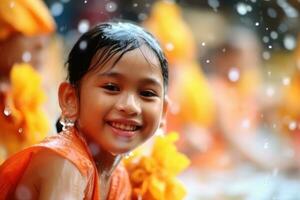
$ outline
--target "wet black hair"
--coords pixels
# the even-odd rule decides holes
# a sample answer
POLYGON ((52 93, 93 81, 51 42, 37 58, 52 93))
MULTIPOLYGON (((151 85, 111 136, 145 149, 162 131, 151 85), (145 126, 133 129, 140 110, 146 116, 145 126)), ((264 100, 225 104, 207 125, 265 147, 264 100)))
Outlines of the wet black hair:
POLYGON ((164 54, 157 40, 148 32, 144 29, 138 26, 128 22, 105 22, 97 25, 81 36, 72 49, 70 53, 66 64, 68 72, 68 81, 76 87, 80 85, 80 81, 85 74, 91 70, 104 65, 112 58, 117 55, 114 65, 119 61, 126 52, 139 48, 143 45, 145 45, 154 52, 158 59, 161 67, 165 92, 168 85, 168 63, 164 54), (91 66, 93 58, 97 58, 97 62, 91 66))

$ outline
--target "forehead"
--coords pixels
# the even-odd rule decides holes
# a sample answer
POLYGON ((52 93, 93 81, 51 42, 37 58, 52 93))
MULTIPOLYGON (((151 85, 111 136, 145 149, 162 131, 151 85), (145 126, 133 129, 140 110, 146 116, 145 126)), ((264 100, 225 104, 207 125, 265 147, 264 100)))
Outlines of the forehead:
POLYGON ((151 49, 144 45, 140 47, 124 53, 120 59, 121 52, 117 53, 113 56, 105 63, 101 63, 97 64, 98 59, 96 55, 92 60, 91 65, 94 66, 94 71, 98 74, 103 74, 117 71, 120 72, 129 72, 133 74, 147 76, 156 76, 160 79, 163 79, 161 66, 159 60, 156 55, 151 49))

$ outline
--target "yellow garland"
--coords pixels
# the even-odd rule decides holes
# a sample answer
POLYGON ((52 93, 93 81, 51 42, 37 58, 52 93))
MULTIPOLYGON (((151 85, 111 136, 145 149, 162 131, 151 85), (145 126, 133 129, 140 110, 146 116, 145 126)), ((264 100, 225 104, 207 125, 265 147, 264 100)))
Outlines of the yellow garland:
POLYGON ((178 151, 174 143, 178 140, 178 133, 172 132, 165 136, 157 136, 155 140, 151 154, 148 156, 143 155, 141 156, 136 156, 140 153, 135 152, 129 158, 125 159, 124 163, 128 171, 133 190, 132 195, 133 195, 132 199, 141 199, 139 198, 150 200, 179 200, 183 199, 186 194, 186 190, 180 181, 175 177, 186 168, 187 168, 190 162, 186 156, 178 151))
POLYGON ((42 104, 46 98, 45 94, 41 86, 41 78, 37 72, 28 64, 15 64, 12 69, 10 76, 10 87, 3 97, 4 99, 0 101, 3 105, 0 106, 10 112, 8 116, 2 114, 0 117, 0 129, 1 127, 0 136, 0 141, 3 149, 4 145, 7 156, 20 150, 25 147, 33 144, 43 139, 46 135, 49 129, 49 124, 47 116, 42 108, 42 104))

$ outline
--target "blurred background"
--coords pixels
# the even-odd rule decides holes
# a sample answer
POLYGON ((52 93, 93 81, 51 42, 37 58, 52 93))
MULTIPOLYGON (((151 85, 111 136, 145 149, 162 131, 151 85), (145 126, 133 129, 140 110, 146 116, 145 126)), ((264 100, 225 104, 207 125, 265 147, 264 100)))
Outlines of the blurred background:
MULTIPOLYGON (((170 81, 169 94, 171 102, 167 118, 166 132, 175 131, 180 132, 180 140, 177 144, 178 148, 191 159, 191 165, 179 178, 188 188, 187 200, 300 200, 300 29, 300 0, 183 0, 175 1, 129 0, 125 1, 117 0, 44 0, 56 22, 56 31, 50 38, 47 66, 40 70, 48 98, 46 108, 52 125, 50 129, 55 130, 54 124, 59 115, 56 92, 59 82, 65 79, 63 66, 69 51, 80 35, 99 22, 119 19, 133 21, 143 26, 158 38, 166 53, 170 66, 170 81)), ((23 56, 23 62, 27 58, 23 56)))

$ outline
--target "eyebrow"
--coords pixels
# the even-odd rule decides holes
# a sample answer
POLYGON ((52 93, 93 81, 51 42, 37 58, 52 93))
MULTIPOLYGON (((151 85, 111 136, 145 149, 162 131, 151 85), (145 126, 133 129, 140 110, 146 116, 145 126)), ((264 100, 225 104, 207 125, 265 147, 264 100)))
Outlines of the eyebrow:
MULTIPOLYGON (((161 88, 162 88, 161 84, 157 79, 149 77, 147 77, 140 81, 142 83, 154 85, 159 86, 161 88)), ((106 72, 99 74, 99 76, 104 77, 108 77, 119 78, 124 79, 124 76, 121 74, 117 72, 106 72)))

